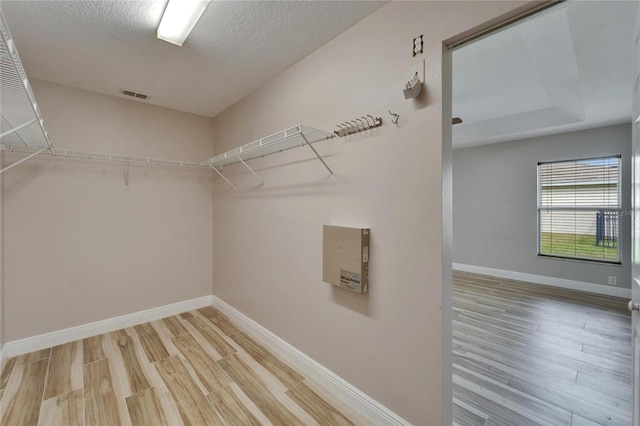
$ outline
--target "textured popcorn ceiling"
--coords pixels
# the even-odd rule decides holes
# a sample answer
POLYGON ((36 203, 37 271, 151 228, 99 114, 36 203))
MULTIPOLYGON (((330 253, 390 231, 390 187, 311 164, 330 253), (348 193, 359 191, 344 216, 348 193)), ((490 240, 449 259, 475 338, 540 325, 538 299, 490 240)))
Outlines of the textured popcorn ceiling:
POLYGON ((463 123, 452 128, 454 148, 500 142, 550 134, 631 122, 632 50, 634 23, 638 2, 577 1, 568 2, 505 30, 455 51, 453 57, 453 115, 463 119, 463 123))
POLYGON ((119 89, 126 89, 149 95, 147 103, 207 116, 216 115, 327 42, 387 2, 358 1, 212 1, 184 45, 178 47, 157 39, 156 30, 165 6, 166 0, 142 1, 3 1, 1 5, 29 77, 35 78, 120 97, 119 89))

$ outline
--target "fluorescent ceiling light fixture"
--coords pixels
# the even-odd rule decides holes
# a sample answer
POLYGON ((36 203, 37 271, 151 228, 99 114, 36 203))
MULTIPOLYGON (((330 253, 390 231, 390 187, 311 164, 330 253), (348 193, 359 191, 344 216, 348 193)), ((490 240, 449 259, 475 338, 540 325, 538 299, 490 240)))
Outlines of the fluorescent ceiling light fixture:
POLYGON ((179 46, 183 44, 208 5, 210 0, 169 0, 157 30, 157 38, 179 46))

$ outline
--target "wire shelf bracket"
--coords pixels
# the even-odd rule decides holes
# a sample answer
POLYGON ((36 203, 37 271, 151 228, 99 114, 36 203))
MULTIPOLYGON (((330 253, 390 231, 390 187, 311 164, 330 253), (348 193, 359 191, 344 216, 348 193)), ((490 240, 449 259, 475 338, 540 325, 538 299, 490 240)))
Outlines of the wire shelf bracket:
POLYGON ((210 167, 215 171, 234 189, 236 188, 222 172, 224 166, 240 163, 246 168, 259 180, 262 186, 264 181, 247 163, 248 161, 302 146, 308 146, 333 177, 333 172, 322 157, 312 145, 313 143, 333 138, 335 134, 302 125, 297 125, 234 149, 206 160, 202 164, 210 167))
POLYGON ((235 190, 236 188, 217 168, 210 164, 209 167, 213 170, 220 176, 235 190))
POLYGON ((261 185, 264 185, 264 180, 249 166, 248 166, 246 162, 242 160, 242 159, 238 154, 237 156, 238 160, 260 181, 261 185))

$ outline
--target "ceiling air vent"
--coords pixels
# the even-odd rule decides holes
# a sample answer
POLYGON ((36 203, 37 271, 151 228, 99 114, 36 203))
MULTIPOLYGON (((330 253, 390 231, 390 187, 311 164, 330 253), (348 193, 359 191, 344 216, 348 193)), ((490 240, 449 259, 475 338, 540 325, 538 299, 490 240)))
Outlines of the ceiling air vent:
POLYGON ((138 93, 132 91, 126 90, 122 89, 124 90, 120 90, 121 93, 127 96, 133 97, 144 100, 148 99, 148 97, 146 94, 138 93))

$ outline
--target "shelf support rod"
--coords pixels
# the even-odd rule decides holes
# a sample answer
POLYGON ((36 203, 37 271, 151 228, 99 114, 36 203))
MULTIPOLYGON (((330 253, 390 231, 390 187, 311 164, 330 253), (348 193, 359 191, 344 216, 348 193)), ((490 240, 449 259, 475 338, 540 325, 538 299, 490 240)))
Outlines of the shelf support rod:
POLYGON ((331 170, 324 160, 318 153, 314 147, 309 142, 303 133, 300 133, 300 135, 304 141, 314 153, 324 166, 329 172, 333 177, 334 174, 332 170, 331 170))
POLYGON ((264 181, 263 180, 260 176, 256 174, 254 170, 246 164, 246 162, 241 159, 239 155, 236 155, 236 158, 253 174, 261 183, 261 185, 264 185, 264 181))
POLYGON ((33 119, 29 121, 11 129, 1 134, 0 133, 0 138, 4 137, 15 132, 20 130, 38 121, 37 119, 33 119))
POLYGON ((236 188, 218 169, 211 164, 209 164, 210 168, 212 169, 221 177, 235 190, 236 188))
POLYGON ((29 160, 44 151, 49 150, 49 147, 46 147, 39 150, 20 160, 0 170, 0 174, 20 164, 29 160))

